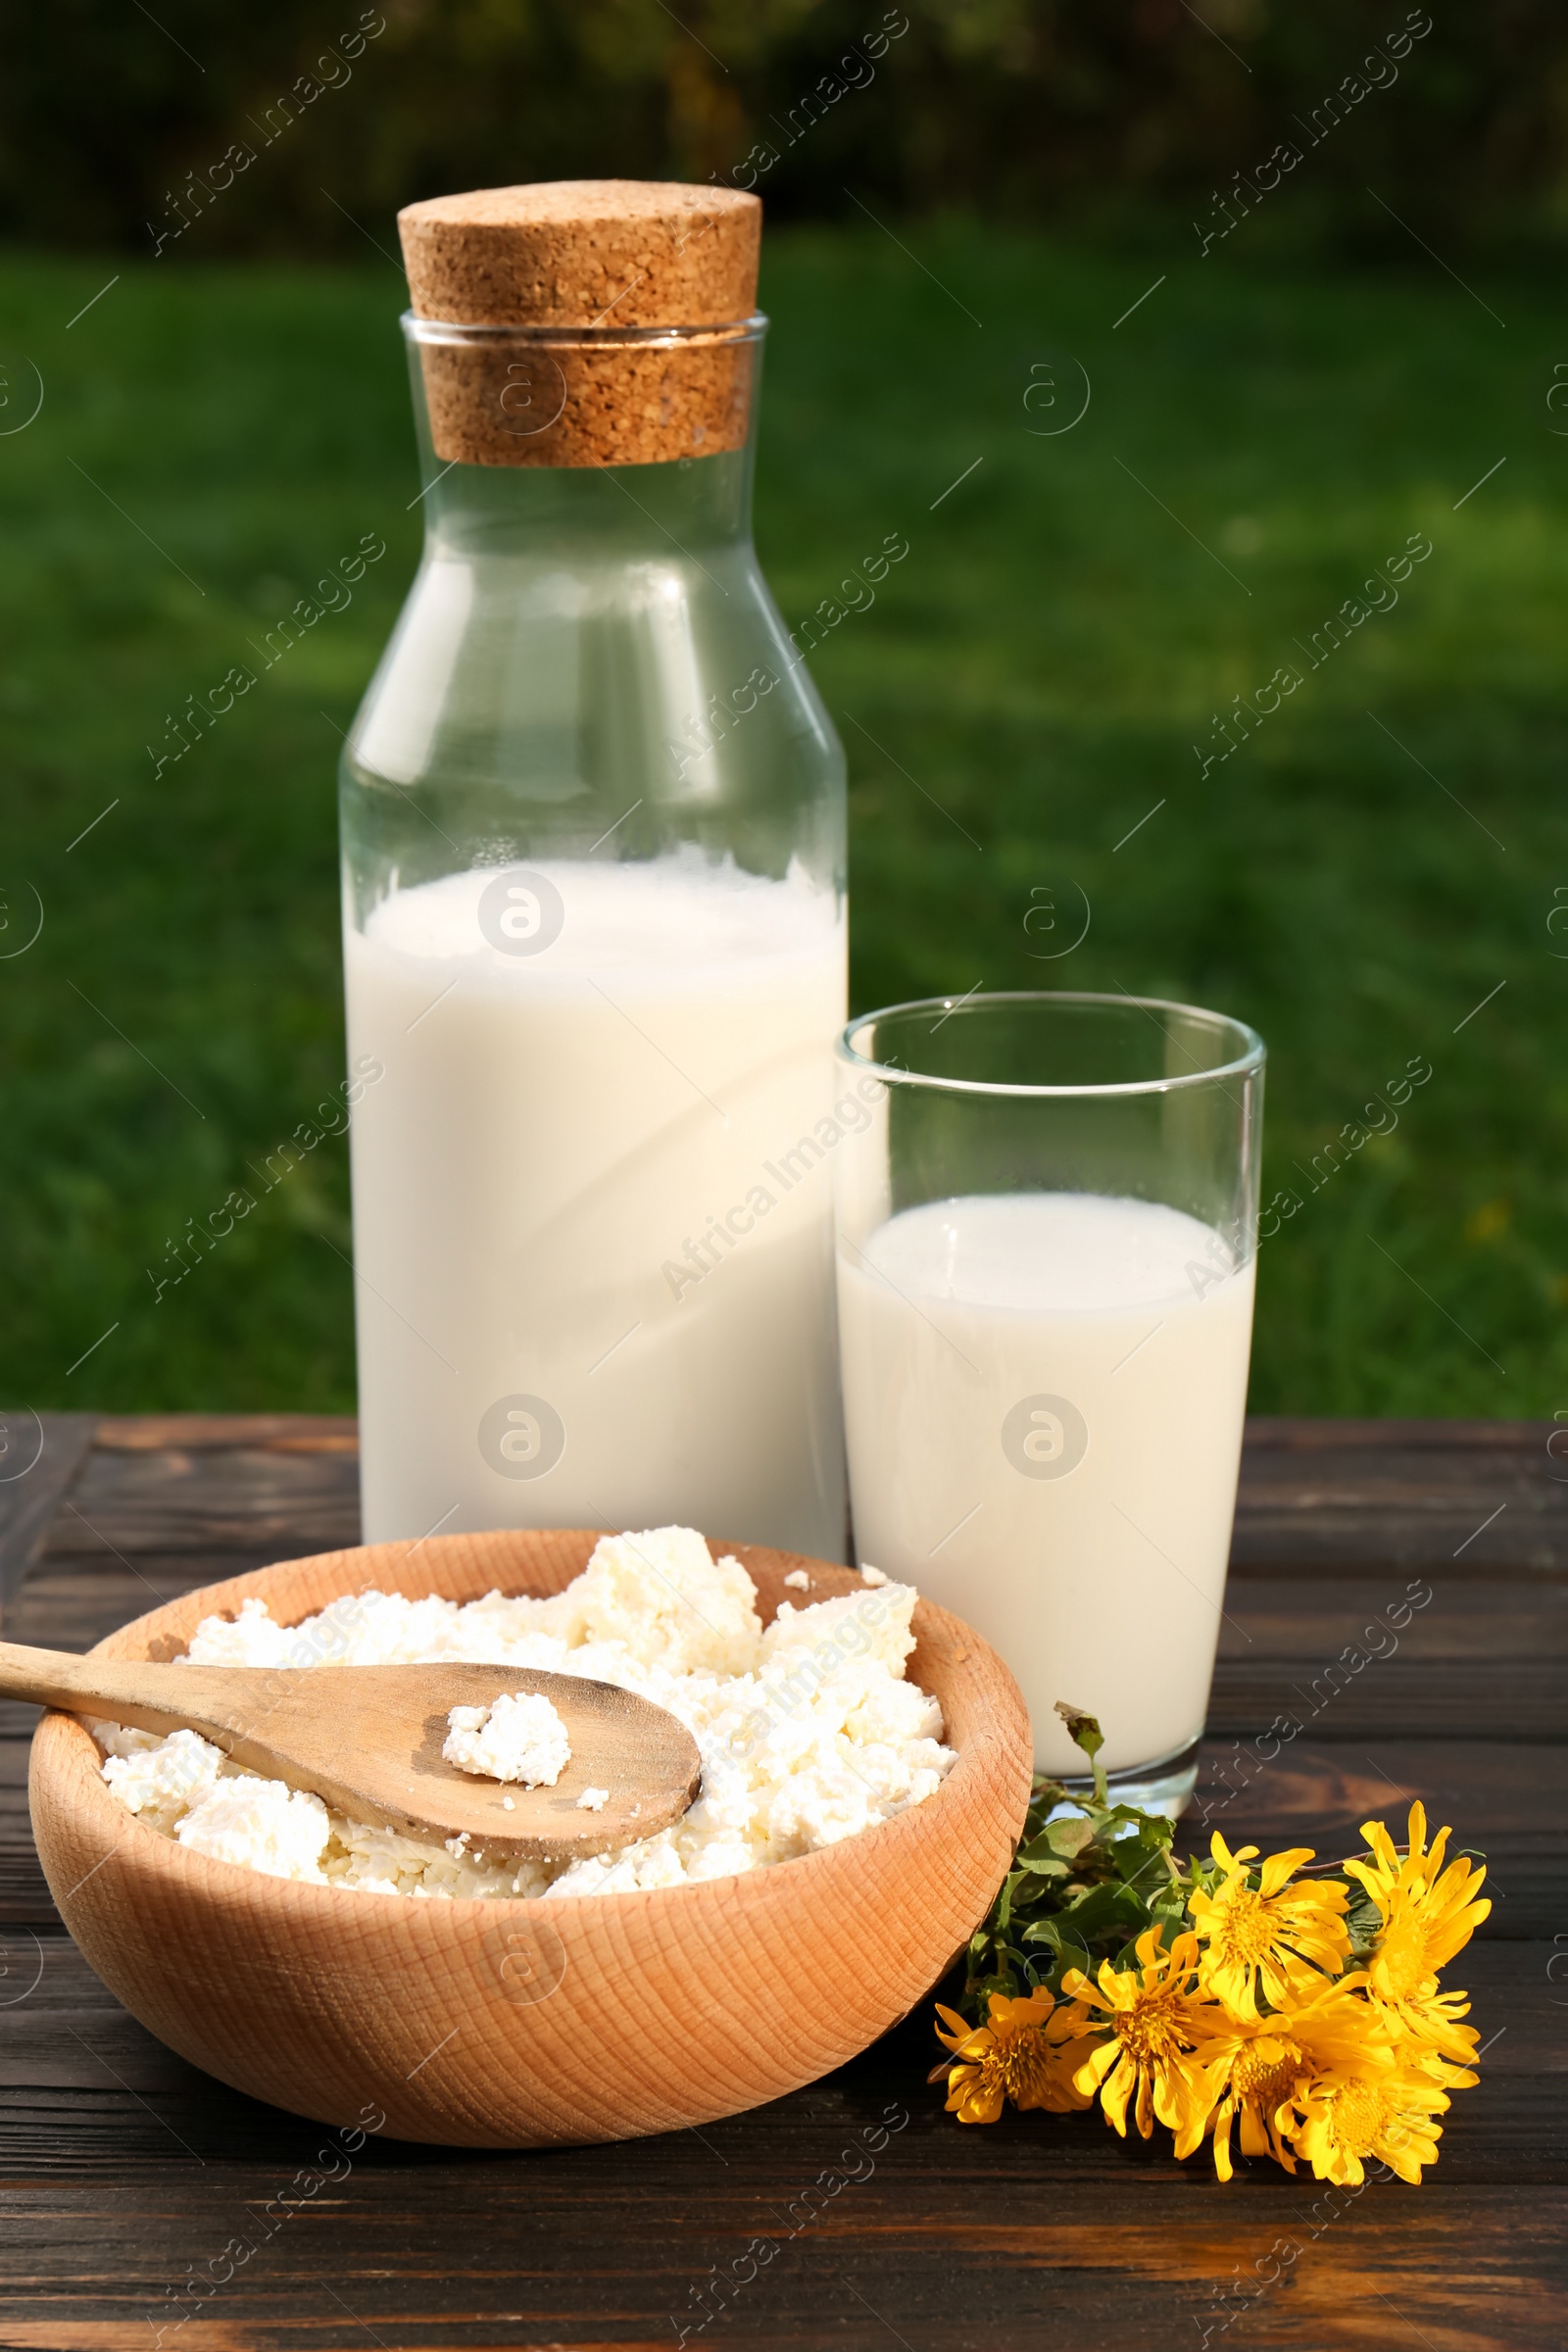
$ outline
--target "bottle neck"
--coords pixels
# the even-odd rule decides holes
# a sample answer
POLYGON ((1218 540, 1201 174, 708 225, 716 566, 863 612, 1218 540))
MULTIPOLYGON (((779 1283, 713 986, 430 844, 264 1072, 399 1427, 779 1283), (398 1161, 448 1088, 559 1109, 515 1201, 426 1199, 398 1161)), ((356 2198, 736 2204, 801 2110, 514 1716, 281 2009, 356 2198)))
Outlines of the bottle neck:
POLYGON ((748 550, 752 526, 753 444, 715 456, 630 466, 497 466, 440 463, 420 432, 427 556, 459 560, 541 551, 555 541, 615 561, 666 560, 677 552, 700 561, 703 554, 748 550))

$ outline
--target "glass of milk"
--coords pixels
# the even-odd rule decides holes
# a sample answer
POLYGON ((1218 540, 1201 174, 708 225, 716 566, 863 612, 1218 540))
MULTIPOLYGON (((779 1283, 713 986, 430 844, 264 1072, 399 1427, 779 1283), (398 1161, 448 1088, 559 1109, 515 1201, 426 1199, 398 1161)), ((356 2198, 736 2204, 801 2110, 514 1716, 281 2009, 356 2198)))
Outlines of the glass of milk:
POLYGON ((1022 993, 904 1004, 852 1021, 840 1040, 841 1097, 861 1106, 835 1150, 837 1301, 857 1556, 955 1610, 995 1645, 1016 1675, 1032 1716, 1037 1769, 1069 1780, 1084 1769, 1054 1707, 1059 1699, 1099 1716, 1113 1789, 1174 1815, 1193 1789, 1221 1616, 1246 1400, 1253 1293, 1264 1046, 1242 1022, 1191 1006, 1120 996, 1022 993))

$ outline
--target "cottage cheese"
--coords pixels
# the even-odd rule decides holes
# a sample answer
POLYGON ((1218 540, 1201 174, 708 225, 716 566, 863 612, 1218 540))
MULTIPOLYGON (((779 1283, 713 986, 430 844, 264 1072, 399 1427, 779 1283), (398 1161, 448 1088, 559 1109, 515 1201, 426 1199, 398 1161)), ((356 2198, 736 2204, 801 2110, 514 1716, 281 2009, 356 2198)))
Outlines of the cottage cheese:
POLYGON ((264 1601, 246 1600, 235 1619, 206 1618, 190 1642, 191 1663, 270 1666, 301 1662, 301 1647, 327 1672, 333 1665, 468 1660, 581 1675, 632 1690, 671 1712, 690 1729, 703 1759, 701 1794, 676 1825, 568 1865, 492 1860, 458 1839, 445 1846, 349 1821, 315 1798, 234 1766, 193 1732, 157 1735, 97 1723, 104 1778, 122 1803, 151 1827, 199 1852, 289 1879, 416 1897, 566 1897, 659 1887, 734 1875, 820 1848, 884 1821, 932 1794, 955 1762, 937 1700, 905 1679, 914 1590, 889 1581, 800 1608, 786 1601, 764 1632, 751 1577, 732 1556, 714 1560, 695 1532, 669 1528, 602 1538, 584 1574, 549 1599, 492 1593, 468 1604, 369 1592, 340 1599, 299 1628, 277 1626, 264 1601))
POLYGON ((449 1733, 442 1749, 443 1758, 467 1774, 487 1776, 503 1783, 519 1782, 530 1788, 555 1785, 571 1754, 566 1728, 552 1701, 541 1693, 501 1693, 491 1706, 455 1706, 448 1714, 449 1733))

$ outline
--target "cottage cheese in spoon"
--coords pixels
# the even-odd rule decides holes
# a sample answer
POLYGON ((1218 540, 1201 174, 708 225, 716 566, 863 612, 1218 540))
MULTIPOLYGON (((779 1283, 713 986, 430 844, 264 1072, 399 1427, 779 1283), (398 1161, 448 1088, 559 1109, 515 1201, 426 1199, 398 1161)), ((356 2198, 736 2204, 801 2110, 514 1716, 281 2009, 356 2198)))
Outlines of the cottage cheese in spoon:
POLYGON ((558 1711, 547 1695, 520 1692, 500 1694, 491 1706, 455 1706, 448 1713, 448 1736, 442 1746, 443 1759, 466 1773, 529 1787, 554 1786, 570 1756, 568 1733, 558 1711))

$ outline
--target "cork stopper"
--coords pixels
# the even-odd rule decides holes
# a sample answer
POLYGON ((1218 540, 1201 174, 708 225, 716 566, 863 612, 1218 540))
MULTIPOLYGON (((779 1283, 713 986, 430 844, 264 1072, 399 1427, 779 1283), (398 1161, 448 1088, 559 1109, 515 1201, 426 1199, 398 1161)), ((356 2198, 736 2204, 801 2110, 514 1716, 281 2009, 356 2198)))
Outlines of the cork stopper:
POLYGON ((661 463, 739 447, 749 428, 754 344, 734 330, 754 313, 762 205, 750 194, 710 186, 621 180, 538 182, 433 199, 402 210, 399 224, 416 320, 440 322, 416 328, 436 454, 446 463, 561 466, 661 463))

